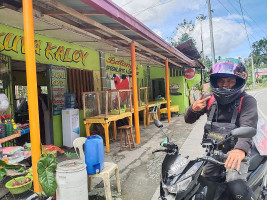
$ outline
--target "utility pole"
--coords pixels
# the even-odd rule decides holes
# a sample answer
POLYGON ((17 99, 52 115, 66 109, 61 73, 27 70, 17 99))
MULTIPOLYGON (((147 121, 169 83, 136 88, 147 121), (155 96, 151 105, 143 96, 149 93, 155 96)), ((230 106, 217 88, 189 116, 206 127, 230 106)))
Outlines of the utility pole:
POLYGON ((202 56, 203 62, 205 57, 204 54, 203 41, 202 26, 202 20, 203 22, 206 18, 206 16, 202 14, 201 14, 197 17, 195 18, 200 21, 201 29, 201 40, 202 50, 201 48, 202 54, 202 56))
POLYGON ((253 54, 251 54, 252 68, 252 75, 253 85, 253 89, 255 86, 255 74, 254 67, 253 54))
MULTIPOLYGON (((207 17, 202 14, 201 14, 197 17, 195 18, 200 21, 201 29, 201 39, 202 53, 202 58, 204 63, 204 57, 205 59, 204 54, 203 42, 202 29, 202 20, 203 22, 206 18, 207 17)), ((201 69, 201 85, 203 85, 203 69, 201 69)), ((202 93, 202 88, 201 91, 202 93)))
POLYGON ((215 53, 214 46, 213 31, 212 18, 211 9, 210 0, 207 0, 209 15, 209 20, 210 34, 211 48, 212 60, 212 64, 215 65, 215 53))

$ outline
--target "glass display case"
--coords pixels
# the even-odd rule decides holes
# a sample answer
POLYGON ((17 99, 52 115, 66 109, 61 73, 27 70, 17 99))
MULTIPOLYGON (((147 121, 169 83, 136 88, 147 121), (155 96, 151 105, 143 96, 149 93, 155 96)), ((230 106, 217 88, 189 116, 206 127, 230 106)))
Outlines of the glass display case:
POLYGON ((120 90, 110 90, 106 91, 84 92, 83 95, 83 101, 84 119, 95 117, 93 118, 102 117, 108 117, 108 115, 119 115, 126 112, 130 112, 132 108, 132 100, 131 93, 132 93, 131 89, 124 89, 120 90))
POLYGON ((145 87, 141 87, 143 88, 139 88, 138 91, 138 105, 139 107, 148 105, 147 90, 149 88, 145 87))

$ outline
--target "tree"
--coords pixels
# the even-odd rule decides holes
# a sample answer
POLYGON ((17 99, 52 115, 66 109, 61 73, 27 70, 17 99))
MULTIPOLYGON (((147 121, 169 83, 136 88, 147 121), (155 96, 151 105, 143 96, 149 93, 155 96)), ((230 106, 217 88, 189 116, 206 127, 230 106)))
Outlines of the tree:
POLYGON ((252 46, 252 50, 253 58, 254 62, 257 67, 266 67, 267 63, 267 38, 264 38, 260 40, 253 43, 252 46))
POLYGON ((175 29, 181 33, 180 37, 178 37, 178 41, 174 35, 174 37, 170 37, 168 38, 173 46, 175 47, 185 42, 190 39, 192 39, 194 44, 196 44, 196 42, 190 35, 190 33, 194 30, 195 26, 192 22, 193 21, 188 21, 185 19, 182 21, 184 22, 178 23, 178 27, 175 29))

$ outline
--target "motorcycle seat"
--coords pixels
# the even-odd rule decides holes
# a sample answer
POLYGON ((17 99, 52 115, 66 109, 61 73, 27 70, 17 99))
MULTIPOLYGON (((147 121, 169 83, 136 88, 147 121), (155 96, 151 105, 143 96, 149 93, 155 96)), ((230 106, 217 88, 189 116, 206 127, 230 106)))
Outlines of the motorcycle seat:
POLYGON ((263 161, 264 157, 260 155, 254 144, 253 143, 251 150, 251 155, 249 169, 247 170, 252 171, 256 170, 256 169, 260 164, 263 161))

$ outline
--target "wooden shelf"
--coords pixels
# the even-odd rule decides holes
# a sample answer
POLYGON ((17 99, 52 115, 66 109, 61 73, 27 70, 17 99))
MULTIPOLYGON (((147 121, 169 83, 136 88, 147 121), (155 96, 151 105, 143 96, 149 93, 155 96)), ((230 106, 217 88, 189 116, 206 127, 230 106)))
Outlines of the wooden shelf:
POLYGON ((16 138, 21 136, 20 130, 17 130, 19 131, 15 131, 17 132, 13 134, 4 138, 1 138, 0 140, 0 144, 1 144, 8 141, 16 138))

